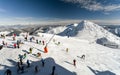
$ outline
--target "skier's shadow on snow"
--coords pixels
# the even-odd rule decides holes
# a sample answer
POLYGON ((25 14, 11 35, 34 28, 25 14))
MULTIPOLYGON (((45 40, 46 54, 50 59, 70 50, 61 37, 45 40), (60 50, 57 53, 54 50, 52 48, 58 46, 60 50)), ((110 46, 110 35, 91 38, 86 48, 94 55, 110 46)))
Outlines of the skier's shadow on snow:
MULTIPOLYGON (((54 65, 56 67, 56 70, 55 70, 55 75, 78 75, 75 72, 72 72, 66 69, 63 66, 60 66, 59 64, 55 63, 55 60, 53 58, 50 57, 43 60, 45 61, 45 66, 43 67, 42 66, 40 67, 41 69, 40 69, 40 73, 39 73, 40 75, 51 75, 52 72, 52 69, 54 65), (42 67, 42 68, 41 67, 42 67)), ((35 63, 33 63, 33 65, 36 65, 36 62, 35 63)))
POLYGON ((6 60, 10 62, 12 66, 4 65, 1 64, 0 66, 4 68, 0 70, 0 75, 5 75, 5 71, 8 69, 10 69, 12 71, 12 75, 16 75, 16 62, 15 61, 11 59, 8 59, 6 60))
POLYGON ((39 49, 36 50, 38 50, 44 53, 44 51, 39 49))
POLYGON ((116 75, 116 74, 107 70, 108 71, 101 71, 95 70, 88 66, 87 67, 96 75, 116 75))
POLYGON ((24 52, 28 54, 30 53, 26 50, 21 50, 24 52))
POLYGON ((73 65, 73 64, 67 61, 63 61, 71 65, 73 65))
MULTIPOLYGON (((31 61, 31 67, 30 65, 29 69, 25 69, 28 71, 24 73, 26 74, 24 75, 34 75, 35 73, 34 68, 37 64, 39 68, 40 69, 37 75, 39 74, 40 75, 51 75, 53 66, 55 66, 56 67, 55 72, 55 74, 53 75, 78 75, 74 72, 72 72, 68 70, 62 66, 58 65, 60 64, 55 63, 55 60, 54 59, 49 57, 49 58, 44 59, 45 64, 43 68, 41 60, 35 61, 31 61)), ((4 67, 4 68, 0 70, 0 75, 4 75, 4 71, 5 73, 6 69, 10 69, 12 71, 12 75, 17 75, 17 62, 16 61, 11 59, 7 59, 8 63, 9 61, 12 66, 4 65, 1 64, 0 66, 4 67)))

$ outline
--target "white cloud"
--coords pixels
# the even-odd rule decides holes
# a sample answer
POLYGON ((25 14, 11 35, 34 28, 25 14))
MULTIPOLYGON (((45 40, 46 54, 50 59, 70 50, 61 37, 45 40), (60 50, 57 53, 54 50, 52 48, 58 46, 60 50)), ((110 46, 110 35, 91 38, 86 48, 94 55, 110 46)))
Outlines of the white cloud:
MULTIPOLYGON (((57 25, 59 24, 64 25, 75 23, 79 23, 83 20, 81 19, 67 19, 53 18, 49 19, 51 18, 43 18, 45 19, 41 18, 29 17, 12 17, 8 18, 0 18, 0 25, 12 25, 21 24, 25 25, 34 24, 49 25, 52 25, 50 24, 54 25, 58 24, 57 25)), ((98 24, 103 24, 114 25, 112 24, 120 25, 120 19, 108 20, 93 20, 91 19, 89 20, 98 24)))
POLYGON ((77 3, 78 4, 79 3, 81 7, 91 11, 103 11, 107 12, 112 11, 120 10, 120 4, 116 4, 110 5, 111 4, 104 5, 99 2, 98 2, 95 0, 63 0, 61 1, 70 2, 76 4, 77 3))

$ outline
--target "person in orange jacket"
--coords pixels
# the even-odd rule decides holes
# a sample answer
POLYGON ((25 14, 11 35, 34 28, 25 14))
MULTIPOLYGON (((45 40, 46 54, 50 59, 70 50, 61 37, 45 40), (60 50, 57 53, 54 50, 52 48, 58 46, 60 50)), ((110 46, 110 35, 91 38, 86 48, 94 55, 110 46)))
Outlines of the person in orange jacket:
POLYGON ((44 53, 47 53, 48 51, 48 49, 46 45, 44 48, 44 53))

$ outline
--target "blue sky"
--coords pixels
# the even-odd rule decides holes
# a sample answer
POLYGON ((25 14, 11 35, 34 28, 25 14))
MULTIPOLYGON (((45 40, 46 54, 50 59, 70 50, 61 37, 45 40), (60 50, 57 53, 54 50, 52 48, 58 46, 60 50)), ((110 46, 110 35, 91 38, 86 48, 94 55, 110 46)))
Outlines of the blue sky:
POLYGON ((0 24, 34 24, 57 23, 65 23, 69 22, 70 23, 74 22, 78 22, 82 20, 90 20, 100 24, 120 24, 120 0, 0 0, 0 24))

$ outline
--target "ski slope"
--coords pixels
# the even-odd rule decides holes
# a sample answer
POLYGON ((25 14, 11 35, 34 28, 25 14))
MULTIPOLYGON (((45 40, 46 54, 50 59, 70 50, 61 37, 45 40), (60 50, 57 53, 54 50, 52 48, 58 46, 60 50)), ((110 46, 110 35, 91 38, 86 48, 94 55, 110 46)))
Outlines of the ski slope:
MULTIPOLYGON (((51 38, 53 35, 51 34, 39 33, 39 36, 34 36, 35 38, 36 39, 45 41, 45 43, 48 43, 48 53, 44 53, 44 49, 45 45, 40 44, 36 44, 36 42, 34 39, 33 42, 28 41, 24 41, 24 40, 23 36, 17 36, 17 39, 20 39, 25 43, 21 45, 19 49, 17 47, 16 49, 14 48, 3 47, 2 51, 1 49, 0 52, 0 75, 4 75, 4 71, 5 73, 6 69, 10 69, 12 71, 12 75, 51 75, 52 70, 52 66, 56 66, 55 75, 120 75, 120 50, 116 49, 113 49, 102 46, 95 43, 89 43, 89 41, 87 40, 72 38, 73 37, 68 38, 65 36, 59 36, 55 35, 49 43, 48 42, 51 38), (18 56, 19 54, 23 55, 25 53, 29 52, 29 48, 33 46, 33 50, 32 54, 27 54, 27 57, 24 59, 23 60, 25 66, 26 66, 26 62, 28 58, 31 62, 31 64, 30 68, 25 68, 25 73, 19 74, 17 74, 17 62, 19 61, 18 56), (37 73, 34 72, 34 68, 37 64, 39 67, 39 72, 37 73), (42 57, 45 61, 45 65, 43 68, 41 65, 41 59, 42 57), (33 56, 38 52, 39 52, 43 55, 42 56, 38 58, 39 57, 33 56), (73 64, 73 59, 76 59, 76 68, 73 64), (84 53, 85 57, 85 60, 84 60, 80 58, 84 53), (67 48, 69 49, 67 53, 66 51, 66 47, 67 48), (60 42, 60 44, 59 45, 56 43, 60 42)), ((17 42, 12 40, 12 37, 7 37, 4 39, 0 38, 0 42, 4 41, 3 40, 8 43, 8 46, 10 46, 14 43, 17 42)), ((29 38, 31 37, 30 35, 29 38)))

